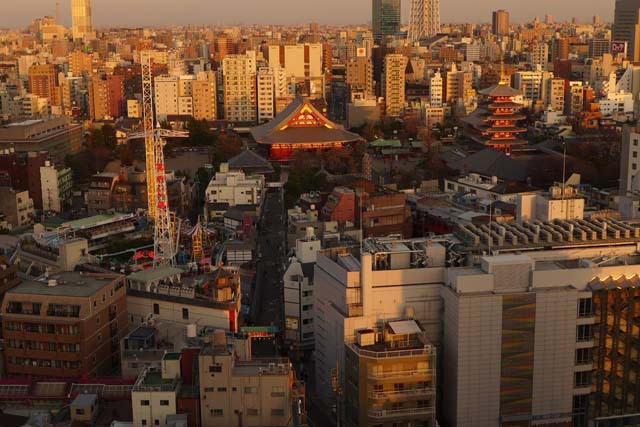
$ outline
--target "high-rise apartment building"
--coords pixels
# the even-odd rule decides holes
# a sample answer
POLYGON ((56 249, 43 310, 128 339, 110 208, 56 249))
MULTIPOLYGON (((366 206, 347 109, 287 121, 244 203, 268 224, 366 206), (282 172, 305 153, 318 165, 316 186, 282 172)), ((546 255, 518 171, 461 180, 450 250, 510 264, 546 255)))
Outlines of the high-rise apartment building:
POLYGON ((372 0, 372 30, 375 42, 379 42, 388 36, 392 36, 396 35, 400 32, 401 18, 401 0, 372 0))
POLYGON ((432 78, 431 76, 430 83, 429 102, 432 107, 442 107, 443 103, 443 80, 440 71, 436 71, 432 78))
POLYGON ((42 98, 48 98, 50 105, 58 105, 56 102, 59 97, 55 95, 57 90, 56 85, 57 72, 54 64, 34 64, 29 69, 28 77, 29 85, 29 92, 42 98))
POLYGON ((535 70, 540 69, 538 70, 546 71, 548 66, 549 58, 549 45, 545 42, 537 42, 531 47, 530 61, 532 68, 535 70))
POLYGON ((545 82, 546 87, 545 87, 543 99, 545 108, 550 107, 555 111, 560 112, 564 112, 565 98, 565 80, 561 78, 551 78, 545 82))
POLYGON ((10 375, 27 375, 43 377, 72 377, 110 375, 119 367, 118 350, 120 341, 126 334, 128 325, 124 276, 97 274, 85 274, 77 272, 63 272, 42 280, 27 280, 7 292, 2 303, 5 366, 6 373, 10 375))
POLYGON ((282 69, 286 78, 298 86, 298 90, 301 94, 309 96, 323 96, 324 90, 323 49, 323 45, 318 43, 304 43, 306 44, 283 45, 273 45, 268 47, 268 56, 269 66, 274 69, 282 69))
POLYGON ((217 81, 215 73, 216 72, 208 71, 198 73, 196 80, 192 81, 193 115, 195 119, 199 120, 203 119, 212 121, 217 119, 217 81))
POLYGON ((258 118, 258 122, 261 123, 267 122, 275 117, 275 110, 276 86, 275 82, 276 78, 274 69, 269 67, 260 67, 257 74, 257 98, 258 118))
POLYGON ((640 179, 638 176, 640 169, 640 133, 637 128, 627 125, 624 129, 621 148, 620 179, 619 178, 620 192, 622 195, 640 190, 640 179))
POLYGON ((102 120, 108 118, 117 118, 123 115, 125 106, 124 81, 124 76, 120 75, 104 75, 102 76, 94 75, 89 84, 89 98, 90 116, 91 120, 102 120))
POLYGON ((634 62, 640 60, 640 0, 616 0, 615 6, 614 21, 612 36, 613 41, 627 42, 627 57, 634 62))
POLYGON ((465 101, 470 96, 472 91, 473 76, 472 72, 468 72, 458 69, 455 63, 454 63, 449 71, 445 72, 444 93, 444 98, 446 103, 456 102, 461 99, 465 101))
POLYGON ((385 56, 383 70, 383 92, 385 100, 386 114, 389 117, 399 117, 403 111, 405 103, 405 72, 409 58, 401 54, 390 54, 385 56))
POLYGON ((223 73, 224 103, 224 116, 226 120, 233 122, 242 122, 255 123, 257 119, 256 72, 257 74, 256 61, 256 51, 248 51, 242 55, 228 55, 224 58, 222 67, 223 73))
POLYGON ((509 12, 501 9, 502 10, 497 10, 492 13, 492 31, 494 35, 499 36, 505 36, 509 35, 510 29, 510 19, 509 12))
POLYGON ((91 4, 91 0, 71 0, 72 16, 72 33, 74 41, 75 40, 93 36, 91 4))
POLYGON ((554 38, 552 46, 552 57, 553 61, 564 61, 568 60, 570 48, 570 42, 568 38, 554 38))
POLYGON ((440 0, 411 0, 411 7, 410 24, 408 37, 410 41, 414 42, 434 36, 440 32, 440 0))
POLYGON ((609 38, 601 37, 596 37, 589 40, 589 54, 588 54, 590 58, 602 58, 602 56, 611 52, 611 41, 609 38))

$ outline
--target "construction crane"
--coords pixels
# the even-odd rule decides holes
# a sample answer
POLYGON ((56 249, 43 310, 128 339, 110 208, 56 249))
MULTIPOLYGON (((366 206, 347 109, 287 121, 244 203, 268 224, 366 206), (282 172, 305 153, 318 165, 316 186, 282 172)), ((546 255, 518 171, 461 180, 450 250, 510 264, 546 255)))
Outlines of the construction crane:
POLYGON ((155 126, 152 66, 152 52, 145 51, 140 54, 142 77, 143 132, 129 135, 129 139, 134 139, 144 137, 145 143, 147 191, 148 199, 148 217, 154 221, 154 266, 168 266, 173 265, 176 252, 175 228, 172 222, 169 206, 164 156, 163 150, 167 137, 189 137, 187 132, 166 130, 155 126))

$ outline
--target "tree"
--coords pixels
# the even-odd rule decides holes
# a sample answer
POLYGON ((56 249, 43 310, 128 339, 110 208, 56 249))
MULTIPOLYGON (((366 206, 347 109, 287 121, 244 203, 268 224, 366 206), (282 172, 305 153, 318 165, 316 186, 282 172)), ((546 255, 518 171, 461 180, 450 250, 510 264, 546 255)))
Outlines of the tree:
POLYGON ((242 150, 242 141, 238 138, 228 134, 223 135, 219 135, 216 142, 214 146, 214 165, 217 167, 220 163, 225 162, 239 154, 242 150))
POLYGON ((102 133, 104 137, 104 145, 108 148, 112 150, 117 146, 117 140, 116 129, 112 126, 108 124, 102 125, 102 133))
POLYGON ((124 144, 117 147, 117 157, 121 162, 122 166, 129 166, 133 165, 133 161, 134 159, 133 154, 131 148, 128 144, 124 144))
POLYGON ((191 118, 186 122, 185 127, 189 133, 189 141, 190 145, 195 146, 204 146, 209 145, 214 143, 216 139, 216 135, 210 128, 206 120, 198 120, 191 118))

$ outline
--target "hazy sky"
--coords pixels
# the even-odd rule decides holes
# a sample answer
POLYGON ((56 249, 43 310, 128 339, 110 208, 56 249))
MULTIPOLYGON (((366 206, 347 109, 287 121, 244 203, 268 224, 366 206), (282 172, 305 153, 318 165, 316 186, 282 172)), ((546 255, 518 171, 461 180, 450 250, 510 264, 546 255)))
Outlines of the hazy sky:
MULTIPOLYGON (((264 23, 283 24, 306 23, 312 21, 341 24, 350 23, 365 23, 370 21, 371 0, 93 0, 94 25, 133 26, 179 24, 215 24, 264 23)), ((489 22, 492 9, 503 8, 509 10, 514 22, 519 22, 549 13, 557 20, 564 20, 575 16, 583 22, 590 21, 593 15, 600 15, 603 20, 611 20, 615 0, 441 0, 442 22, 489 22)), ((32 18, 55 14, 55 0, 0 0, 0 27, 24 27, 32 18)), ((63 23, 70 24, 70 0, 60 0, 63 23)), ((408 9, 410 0, 403 0, 404 21, 408 20, 408 9)))

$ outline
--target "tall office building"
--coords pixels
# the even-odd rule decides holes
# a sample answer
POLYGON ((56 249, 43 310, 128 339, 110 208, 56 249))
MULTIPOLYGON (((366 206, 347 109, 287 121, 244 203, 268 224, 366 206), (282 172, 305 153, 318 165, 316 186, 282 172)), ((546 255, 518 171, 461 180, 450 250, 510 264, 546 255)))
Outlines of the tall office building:
POLYGON ((346 64, 346 82, 350 91, 352 100, 356 97, 371 98, 375 96, 373 74, 373 64, 370 58, 360 56, 346 64))
POLYGON ((408 37, 410 41, 415 42, 425 38, 431 37, 437 34, 440 30, 440 4, 439 0, 412 0, 411 9, 409 33, 408 37))
POLYGON ((494 35, 499 36, 505 36, 509 34, 509 29, 510 25, 509 20, 509 12, 501 9, 493 12, 492 19, 492 31, 494 35))
POLYGON ((627 42, 627 56, 632 60, 636 61, 640 59, 640 0, 616 0, 613 30, 613 41, 627 42))
POLYGON ((374 36, 374 40, 377 42, 381 41, 384 37, 396 35, 400 32, 401 16, 401 0, 372 0, 372 29, 374 36))
POLYGON ((386 115, 390 117, 399 117, 403 110, 405 102, 405 71, 407 67, 408 58, 401 54, 390 54, 385 56, 384 63, 383 94, 384 94, 386 109, 386 115))
POLYGON ((42 98, 48 98, 50 105, 58 105, 59 97, 55 95, 57 91, 56 86, 57 71, 54 64, 35 64, 30 67, 28 72, 29 92, 32 94, 42 98))
POLYGON ((91 0, 72 0, 72 34, 74 40, 86 38, 84 36, 91 36, 93 32, 92 25, 91 0))

